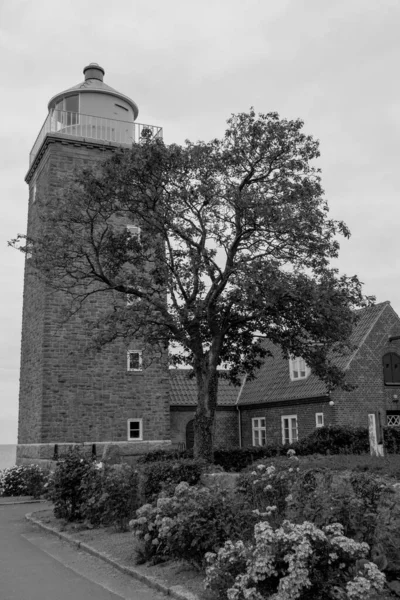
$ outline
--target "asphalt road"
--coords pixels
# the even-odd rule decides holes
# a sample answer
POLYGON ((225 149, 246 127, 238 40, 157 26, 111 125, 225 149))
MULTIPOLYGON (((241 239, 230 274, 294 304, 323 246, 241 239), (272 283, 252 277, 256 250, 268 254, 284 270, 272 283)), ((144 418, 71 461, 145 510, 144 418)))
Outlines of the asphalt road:
POLYGON ((100 560, 74 548, 67 543, 25 521, 24 515, 40 505, 34 504, 0 505, 0 600, 165 600, 166 596, 151 589, 100 560))

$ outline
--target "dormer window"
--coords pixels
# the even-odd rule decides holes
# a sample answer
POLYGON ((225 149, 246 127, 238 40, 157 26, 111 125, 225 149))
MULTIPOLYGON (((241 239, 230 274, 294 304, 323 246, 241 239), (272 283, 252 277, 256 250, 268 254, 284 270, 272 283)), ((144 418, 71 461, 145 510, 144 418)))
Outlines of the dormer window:
POLYGON ((309 375, 311 371, 309 367, 306 364, 304 359, 300 357, 292 357, 289 361, 290 379, 293 381, 301 380, 302 379, 306 379, 309 375))
POLYGON ((383 369, 384 381, 385 385, 395 385, 400 386, 400 356, 393 352, 383 355, 383 369))

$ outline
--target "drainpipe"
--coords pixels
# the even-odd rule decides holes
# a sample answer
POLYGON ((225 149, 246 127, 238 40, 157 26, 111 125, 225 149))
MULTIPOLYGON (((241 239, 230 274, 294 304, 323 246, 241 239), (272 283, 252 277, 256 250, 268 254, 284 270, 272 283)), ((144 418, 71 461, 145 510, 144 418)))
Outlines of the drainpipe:
POLYGON ((239 405, 239 401, 247 378, 246 374, 243 378, 243 380, 235 403, 238 414, 238 419, 239 439, 239 448, 242 448, 242 427, 241 414, 239 405))

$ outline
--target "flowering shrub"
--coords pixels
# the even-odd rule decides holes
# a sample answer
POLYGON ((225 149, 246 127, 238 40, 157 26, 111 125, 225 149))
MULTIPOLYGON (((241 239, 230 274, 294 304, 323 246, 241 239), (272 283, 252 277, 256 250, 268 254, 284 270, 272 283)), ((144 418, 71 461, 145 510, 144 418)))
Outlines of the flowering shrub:
POLYGON ((27 495, 36 498, 40 497, 45 492, 45 487, 48 477, 48 471, 43 469, 36 464, 11 467, 0 471, 0 496, 14 496, 27 495))
POLYGON ((84 455, 77 449, 73 449, 64 457, 58 461, 49 486, 47 496, 54 504, 54 515, 58 518, 63 518, 69 521, 80 520, 84 519, 83 512, 85 503, 88 501, 87 490, 82 484, 84 477, 89 477, 89 473, 95 474, 96 468, 94 460, 84 455))
POLYGON ((216 553, 208 553, 206 557, 207 564, 205 586, 218 593, 219 598, 226 597, 230 600, 290 600, 314 598, 345 598, 349 600, 367 600, 383 590, 385 577, 375 564, 365 560, 370 548, 366 543, 358 543, 344 536, 342 526, 337 523, 329 525, 320 529, 308 521, 297 525, 285 520, 279 528, 273 529, 268 521, 257 523, 254 532, 254 542, 245 544, 241 540, 233 544, 230 540, 216 553))
POLYGON ((340 522, 344 528, 345 535, 360 541, 364 541, 371 545, 375 542, 378 523, 378 507, 389 489, 381 481, 372 475, 363 473, 338 474, 326 469, 310 469, 299 473, 293 485, 286 512, 287 518, 298 523, 307 520, 320 527, 333 522, 340 522))
POLYGON ((129 520, 133 517, 138 506, 138 475, 136 470, 128 465, 122 465, 106 466, 101 463, 94 463, 94 468, 89 470, 84 474, 81 485, 82 493, 85 499, 81 509, 82 518, 94 526, 105 525, 113 525, 117 530, 124 531, 128 529, 129 520))
POLYGON ((200 567, 204 561, 204 555, 209 551, 215 551, 228 539, 238 540, 242 537, 250 536, 257 518, 251 511, 244 509, 234 498, 231 494, 203 487, 192 487, 185 481, 176 486, 173 496, 160 495, 155 506, 148 504, 141 507, 137 512, 137 518, 131 521, 130 526, 136 537, 143 542, 142 556, 145 561, 155 556, 163 557, 183 558, 200 567))
POLYGON ((285 517, 287 504, 291 499, 291 492, 294 482, 298 475, 299 470, 294 450, 288 450, 289 460, 277 466, 271 465, 268 466, 262 463, 255 466, 253 471, 241 474, 238 480, 238 490, 251 509, 258 511, 258 514, 264 510, 266 506, 275 506, 275 511, 272 519, 273 525, 279 525, 285 517))

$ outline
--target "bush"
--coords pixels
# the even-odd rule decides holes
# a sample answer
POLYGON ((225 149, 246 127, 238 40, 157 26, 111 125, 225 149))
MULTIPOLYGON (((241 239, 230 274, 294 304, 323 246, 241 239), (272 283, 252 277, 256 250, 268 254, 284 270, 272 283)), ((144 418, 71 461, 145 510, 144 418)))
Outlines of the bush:
POLYGON ((126 465, 103 466, 102 463, 97 463, 95 470, 88 470, 82 480, 81 488, 85 501, 81 510, 82 519, 95 526, 103 525, 108 526, 113 525, 118 531, 126 531, 130 520, 139 506, 138 495, 138 473, 133 467, 126 465))
POLYGON ((316 429, 312 434, 290 446, 295 450, 297 455, 320 454, 361 454, 370 452, 368 428, 357 428, 348 426, 330 426, 316 429))
POLYGON ((268 522, 257 523, 254 532, 254 543, 244 544, 241 540, 233 544, 230 540, 216 554, 212 553, 207 554, 206 587, 218 593, 218 598, 226 597, 230 600, 255 600, 272 597, 277 600, 298 600, 332 598, 346 598, 350 600, 371 600, 384 589, 385 577, 375 564, 365 559, 370 549, 367 544, 354 542, 344 536, 342 526, 337 523, 319 529, 311 523, 294 524, 286 520, 279 529, 273 529, 268 522))
POLYGON ((386 453, 393 454, 400 454, 400 428, 390 427, 383 427, 384 437, 384 446, 386 453))
POLYGON ((88 499, 86 486, 82 484, 84 478, 89 479, 96 480, 96 464, 93 460, 84 455, 77 449, 72 449, 63 458, 58 461, 49 486, 48 497, 54 504, 54 515, 58 518, 63 518, 69 521, 83 520, 84 516, 83 514, 84 506, 88 499))
POLYGON ((251 535, 257 517, 249 510, 244 509, 232 494, 203 487, 191 486, 186 482, 180 482, 171 496, 160 495, 155 506, 147 504, 138 509, 137 518, 130 523, 132 531, 143 544, 142 557, 146 561, 155 556, 159 559, 168 558, 184 559, 199 567, 203 566, 205 553, 216 550, 228 539, 238 539, 251 535))
POLYGON ((0 471, 0 496, 19 496, 23 495, 32 496, 38 499, 45 491, 45 487, 48 480, 48 471, 41 469, 38 465, 33 464, 17 466, 6 469, 0 471))
POLYGON ((293 484, 286 512, 286 516, 292 521, 299 523, 309 521, 320 527, 339 521, 343 525, 345 535, 359 541, 363 541, 371 545, 375 543, 378 524, 378 507, 384 495, 389 488, 383 484, 378 478, 362 473, 351 473, 337 474, 327 469, 316 468, 301 471, 293 484))
POLYGON ((214 463, 221 466, 227 471, 239 472, 250 466, 256 461, 275 457, 286 456, 288 449, 294 449, 297 455, 325 454, 358 454, 369 453, 369 443, 368 430, 363 428, 331 426, 317 429, 307 437, 293 444, 270 444, 263 446, 254 447, 217 449, 214 453, 214 463))
POLYGON ((187 450, 181 450, 170 448, 172 449, 158 449, 147 453, 137 458, 137 464, 143 464, 153 462, 166 461, 184 459, 193 459, 193 449, 187 450))
POLYGON ((206 467, 206 462, 199 460, 182 459, 178 460, 165 460, 146 463, 140 467, 140 473, 139 496, 142 504, 150 502, 156 499, 161 490, 172 491, 178 483, 185 481, 191 485, 195 485, 200 479, 202 473, 206 467))
POLYGON ((262 515, 267 507, 269 507, 268 516, 270 522, 279 525, 285 517, 288 500, 294 483, 298 475, 299 468, 297 464, 297 460, 294 456, 293 460, 286 458, 286 461, 276 466, 272 465, 268 466, 262 463, 255 466, 254 470, 240 475, 237 484, 237 488, 243 499, 251 509, 257 511, 257 515, 262 515))
POLYGON ((277 445, 268 445, 260 447, 232 448, 233 449, 219 449, 214 452, 214 463, 222 467, 226 471, 230 471, 239 472, 254 463, 254 461, 277 456, 284 452, 284 447, 277 445))

